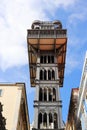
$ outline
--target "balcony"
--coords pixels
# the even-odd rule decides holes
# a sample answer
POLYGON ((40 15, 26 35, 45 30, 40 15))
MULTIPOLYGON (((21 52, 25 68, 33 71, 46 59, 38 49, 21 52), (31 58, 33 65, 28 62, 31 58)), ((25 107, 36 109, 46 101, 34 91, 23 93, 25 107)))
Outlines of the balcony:
POLYGON ((61 100, 57 101, 36 101, 35 99, 34 103, 34 107, 39 107, 37 106, 44 107, 48 107, 46 106, 50 107, 54 107, 53 108, 58 106, 62 107, 62 101, 61 100))

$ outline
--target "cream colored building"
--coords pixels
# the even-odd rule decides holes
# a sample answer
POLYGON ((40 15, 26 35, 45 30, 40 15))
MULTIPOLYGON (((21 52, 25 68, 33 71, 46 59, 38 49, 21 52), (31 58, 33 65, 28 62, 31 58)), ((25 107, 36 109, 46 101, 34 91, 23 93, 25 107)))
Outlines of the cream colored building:
POLYGON ((3 113, 2 111, 4 118, 5 116, 6 122, 6 129, 9 130, 29 130, 29 121, 28 112, 27 99, 26 95, 25 84, 23 83, 17 83, 15 84, 0 84, 0 102, 2 103, 3 107, 3 113))
POLYGON ((82 127, 82 130, 87 130, 87 50, 86 53, 83 67, 82 74, 80 82, 79 91, 79 95, 78 106, 77 113, 77 117, 80 118, 82 127))

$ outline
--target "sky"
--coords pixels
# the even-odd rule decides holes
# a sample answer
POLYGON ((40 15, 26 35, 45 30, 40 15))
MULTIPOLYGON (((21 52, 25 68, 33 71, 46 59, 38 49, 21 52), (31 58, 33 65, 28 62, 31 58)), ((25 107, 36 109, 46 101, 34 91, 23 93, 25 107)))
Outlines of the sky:
POLYGON ((31 25, 34 20, 49 21, 60 20, 62 23, 64 29, 67 29, 67 48, 66 59, 64 84, 60 91, 61 92, 62 106, 63 104, 62 111, 62 116, 64 121, 66 122, 68 113, 70 97, 72 88, 79 87, 81 76, 85 55, 87 48, 87 0, 34 0, 1 0, 0 3, 0 83, 8 83, 25 82, 26 84, 27 97, 29 113, 30 121, 30 123, 32 123, 34 119, 34 115, 33 102, 35 94, 35 88, 31 88, 30 85, 29 68, 28 61, 27 40, 27 29, 31 29, 31 25))

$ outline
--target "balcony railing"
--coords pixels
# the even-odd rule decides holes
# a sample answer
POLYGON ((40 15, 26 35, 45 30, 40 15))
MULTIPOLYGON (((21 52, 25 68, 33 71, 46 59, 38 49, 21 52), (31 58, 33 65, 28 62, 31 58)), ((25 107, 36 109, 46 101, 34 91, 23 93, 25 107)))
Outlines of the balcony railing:
POLYGON ((28 30, 28 34, 27 38, 66 38, 66 33, 67 33, 65 29, 61 30, 28 30))
POLYGON ((56 106, 54 107, 58 106, 61 106, 62 108, 62 100, 54 101, 40 101, 34 100, 34 106, 39 106, 37 105, 42 106, 49 106, 47 107, 56 106))

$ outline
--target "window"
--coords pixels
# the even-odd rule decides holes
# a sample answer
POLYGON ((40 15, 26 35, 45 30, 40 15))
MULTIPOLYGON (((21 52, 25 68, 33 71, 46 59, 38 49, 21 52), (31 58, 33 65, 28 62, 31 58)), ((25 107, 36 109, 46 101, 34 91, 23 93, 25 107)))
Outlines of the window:
POLYGON ((49 101, 52 101, 52 91, 49 87, 49 101))
POLYGON ((53 90, 53 101, 56 101, 56 91, 54 87, 53 90))
POLYGON ((49 113, 49 123, 52 123, 53 122, 52 113, 49 113))
POLYGON ((44 76, 43 70, 40 70, 40 80, 43 80, 43 76, 44 76))
POLYGON ((55 80, 55 73, 53 69, 52 72, 52 80, 55 80))
POLYGON ((51 63, 54 63, 54 56, 51 56, 51 63))
POLYGON ((50 56, 48 56, 48 63, 50 63, 50 56))
POLYGON ((0 89, 0 96, 2 96, 2 89, 0 89))
POLYGON ((40 63, 44 64, 42 63, 46 64, 49 63, 47 64, 51 63, 54 63, 54 56, 50 55, 44 55, 46 56, 42 55, 40 57, 40 63))
POLYGON ((47 58, 48 57, 44 56, 44 63, 47 63, 47 58))
POLYGON ((47 72, 48 71, 44 70, 44 80, 47 80, 47 72))
POLYGON ((58 114, 54 113, 54 129, 57 129, 58 127, 57 115, 58 114))
POLYGON ((48 80, 51 80, 51 72, 52 71, 48 70, 48 80))
POLYGON ((42 94, 42 88, 40 88, 39 93, 39 101, 42 101, 42 96, 43 92, 42 94))
POLYGON ((41 56, 40 59, 40 63, 43 63, 43 56, 41 56))
POLYGON ((44 92, 44 101, 47 101, 47 91, 45 87, 44 92))
POLYGON ((42 113, 39 113, 38 118, 38 128, 40 129, 42 122, 42 113))
POLYGON ((47 115, 48 114, 44 113, 43 118, 43 125, 45 129, 47 126, 47 115))

